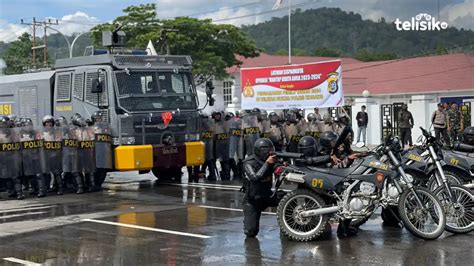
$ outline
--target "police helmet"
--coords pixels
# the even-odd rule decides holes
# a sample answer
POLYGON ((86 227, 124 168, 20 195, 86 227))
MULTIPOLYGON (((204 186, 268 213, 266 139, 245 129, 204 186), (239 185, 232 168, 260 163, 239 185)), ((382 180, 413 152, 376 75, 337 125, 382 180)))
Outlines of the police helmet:
POLYGON ((85 119, 85 125, 89 126, 89 127, 93 126, 95 122, 91 119, 85 119))
POLYGON ((292 110, 291 110, 287 112, 286 117, 286 121, 292 123, 296 123, 297 121, 297 113, 296 113, 292 110))
POLYGON ((63 116, 59 116, 56 121, 56 123, 55 121, 56 126, 66 126, 68 124, 67 119, 63 116))
POLYGON ((33 126, 33 122, 32 121, 30 118, 23 118, 22 125, 24 127, 28 127, 33 126))
POLYGON ((316 115, 313 113, 309 113, 307 116, 308 123, 309 122, 311 122, 316 121, 316 115))
POLYGON ((82 127, 86 125, 85 119, 82 117, 78 117, 76 118, 71 120, 72 124, 79 127, 82 127))
POLYGON ((254 153, 259 159, 263 161, 267 159, 269 155, 275 151, 275 148, 271 140, 267 138, 261 138, 257 140, 254 145, 254 153))
POLYGON ((252 114, 257 116, 260 115, 261 111, 259 108, 253 108, 251 112, 252 114))
POLYGON ((320 145, 328 151, 334 148, 335 145, 339 135, 332 131, 327 131, 320 134, 320 145))
POLYGON ((102 122, 102 116, 101 112, 97 111, 96 111, 92 114, 91 119, 91 120, 93 123, 102 122))
POLYGON ((474 146, 474 127, 468 127, 464 129, 463 134, 463 141, 465 144, 472 145, 474 146))
POLYGON ((316 140, 311 136, 305 136, 301 138, 298 143, 298 152, 304 154, 305 157, 310 157, 315 156, 318 150, 318 144, 316 140))
POLYGON ((55 125, 55 121, 54 117, 50 115, 47 115, 43 117, 42 122, 43 126, 46 126, 46 123, 51 123, 53 127, 55 125))
POLYGON ((274 124, 278 123, 278 122, 280 119, 277 113, 273 112, 272 111, 269 115, 270 122, 274 124))
POLYGON ((6 116, 0 116, 0 128, 9 128, 10 126, 10 119, 6 116))
POLYGON ((71 118, 71 123, 73 120, 77 120, 77 119, 82 117, 79 113, 75 113, 71 118))
POLYGON ((8 117, 11 121, 15 122, 17 119, 17 115, 13 114, 9 114, 11 115, 8 115, 8 117))
POLYGON ((243 117, 251 115, 252 111, 250 110, 241 110, 239 114, 240 114, 240 117, 243 117))
POLYGON ((234 113, 231 112, 227 112, 225 115, 225 120, 227 121, 235 117, 234 113))

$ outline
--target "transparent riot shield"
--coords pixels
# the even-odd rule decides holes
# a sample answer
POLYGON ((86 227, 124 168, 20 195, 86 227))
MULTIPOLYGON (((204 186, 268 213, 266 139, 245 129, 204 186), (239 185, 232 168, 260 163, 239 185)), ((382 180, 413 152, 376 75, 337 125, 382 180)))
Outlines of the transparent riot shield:
POLYGON ((214 131, 213 121, 209 119, 201 119, 201 140, 204 142, 205 146, 205 151, 206 161, 215 159, 214 154, 214 137, 215 135, 213 129, 214 131))
POLYGON ((277 124, 273 125, 270 125, 270 127, 268 137, 274 144, 275 145, 282 146, 283 144, 283 129, 281 125, 277 124))
POLYGON ((94 127, 79 127, 80 132, 79 141, 79 151, 78 149, 79 157, 79 171, 86 173, 93 173, 96 168, 95 160, 96 162, 95 155, 95 131, 94 127))
POLYGON ((230 139, 229 142, 229 154, 230 158, 236 158, 241 160, 244 159, 244 148, 243 143, 242 124, 242 120, 237 117, 233 117, 229 122, 230 139))
POLYGON ((79 167, 79 162, 78 151, 80 131, 76 126, 70 125, 62 127, 63 136, 62 147, 62 166, 63 172, 68 173, 73 173, 80 172, 79 167))
POLYGON ((221 121, 223 120, 215 122, 214 126, 215 142, 215 158, 221 160, 221 161, 225 161, 229 160, 229 146, 230 142, 229 129, 229 125, 228 121, 221 121))
POLYGON ((113 152, 111 140, 111 132, 108 123, 95 123, 95 153, 96 167, 102 169, 113 169, 113 159, 112 161, 113 152))
POLYGON ((270 136, 270 121, 268 120, 264 120, 260 122, 260 129, 261 137, 265 138, 269 138, 270 136))
POLYGON ((62 152, 61 148, 62 146, 62 137, 63 133, 61 128, 55 127, 50 128, 43 128, 43 131, 44 149, 46 172, 58 173, 62 173, 62 160, 61 156, 62 152))
POLYGON ((319 121, 314 121, 309 123, 308 122, 308 126, 305 135, 307 135, 311 136, 316 139, 319 139, 321 131, 320 132, 321 128, 320 123, 319 121))
POLYGON ((21 154, 19 138, 19 133, 18 129, 12 128, 0 128, 0 179, 9 179, 17 177, 21 175, 21 154))
POLYGON ((298 152, 298 143, 301 137, 297 125, 293 123, 291 123, 285 125, 284 130, 285 136, 288 142, 287 145, 286 151, 289 152, 298 152))
POLYGON ((29 126, 19 128, 21 148, 21 160, 22 164, 23 176, 31 176, 46 173, 46 164, 44 150, 44 143, 42 131, 42 128, 35 127, 29 126))
POLYGON ((260 135, 260 131, 258 127, 258 121, 256 116, 248 115, 250 116, 244 116, 242 119, 242 128, 244 136, 244 140, 245 154, 248 156, 253 155, 254 151, 254 143, 259 139, 260 135))

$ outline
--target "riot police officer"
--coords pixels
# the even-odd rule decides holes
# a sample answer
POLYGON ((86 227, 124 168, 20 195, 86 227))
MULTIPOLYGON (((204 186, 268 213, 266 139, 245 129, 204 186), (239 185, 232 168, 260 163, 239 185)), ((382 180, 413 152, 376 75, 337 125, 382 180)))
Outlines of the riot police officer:
POLYGON ((80 194, 84 193, 84 183, 83 178, 81 175, 81 168, 79 164, 79 143, 81 134, 79 126, 82 124, 78 119, 82 117, 78 114, 74 114, 71 118, 71 124, 64 127, 63 130, 62 160, 63 178, 65 181, 67 176, 68 178, 70 175, 75 183, 76 194, 80 194))
POLYGON ((298 122, 297 118, 297 114, 298 113, 293 110, 289 110, 286 116, 286 123, 284 129, 285 137, 288 142, 287 143, 286 151, 289 152, 297 152, 298 147, 298 143, 301 137, 301 133, 299 130, 298 122))
POLYGON ((21 173, 21 159, 19 138, 18 131, 12 127, 11 120, 6 116, 0 116, 0 143, 1 147, 0 152, 0 180, 7 188, 9 199, 16 196, 18 200, 24 198, 22 189, 22 185, 20 177, 21 173))
POLYGON ((307 135, 311 136, 316 139, 319 139, 321 132, 321 122, 318 118, 318 116, 314 113, 309 113, 307 117, 307 119, 308 121, 305 135, 307 135))
POLYGON ((95 142, 95 148, 96 170, 94 174, 94 184, 96 189, 100 190, 103 183, 107 175, 107 171, 113 169, 112 157, 113 149, 112 150, 111 135, 109 125, 101 112, 96 111, 91 117, 91 121, 94 126, 95 142))
POLYGON ((271 154, 275 151, 272 141, 262 137, 255 142, 253 155, 247 157, 244 161, 244 192, 245 194, 243 198, 244 224, 244 232, 247 237, 255 237, 259 231, 259 223, 261 214, 267 207, 275 205, 275 203, 271 196, 272 196, 272 181, 275 164, 277 161, 276 156, 271 154))
POLYGON ((214 119, 215 147, 215 160, 219 159, 220 164, 221 166, 221 170, 220 174, 221 180, 230 180, 229 155, 229 138, 230 140, 229 131, 229 125, 228 121, 222 120, 222 112, 212 112, 212 118, 214 119))
POLYGON ((271 140, 275 147, 276 152, 277 151, 282 151, 282 149, 285 144, 285 139, 283 127, 281 123, 279 121, 279 117, 277 113, 273 112, 272 111, 269 115, 270 125, 268 138, 271 140))
POLYGON ((61 129, 55 126, 55 121, 54 117, 50 115, 45 115, 42 120, 43 128, 44 149, 46 168, 46 172, 44 175, 45 182, 48 190, 51 182, 51 174, 54 178, 54 186, 57 191, 57 195, 63 195, 63 190, 64 184, 61 176, 62 172, 61 146, 62 142, 62 133, 61 129))
POLYGON ((201 171, 205 176, 207 168, 209 170, 209 174, 206 178, 211 181, 216 181, 216 171, 214 151, 214 128, 213 121, 210 120, 208 115, 204 113, 201 113, 201 139, 205 145, 205 161, 201 169, 201 171))
POLYGON ((332 114, 326 113, 323 118, 324 122, 322 126, 321 131, 324 132, 330 131, 337 132, 337 129, 334 124, 331 115, 332 114))
POLYGON ((320 138, 321 153, 329 155, 332 151, 334 147, 339 136, 335 132, 331 131, 328 131, 321 133, 320 138))
POLYGON ((249 156, 253 154, 254 148, 253 146, 260 136, 260 131, 258 125, 258 119, 256 115, 259 113, 259 109, 255 108, 254 110, 242 110, 240 114, 242 119, 242 124, 244 151, 245 156, 249 156))
POLYGON ((230 136, 229 145, 229 164, 230 168, 233 173, 233 179, 242 179, 242 162, 244 158, 244 153, 242 127, 242 121, 239 116, 235 116, 231 113, 226 114, 226 120, 228 120, 229 126, 229 132, 230 136))

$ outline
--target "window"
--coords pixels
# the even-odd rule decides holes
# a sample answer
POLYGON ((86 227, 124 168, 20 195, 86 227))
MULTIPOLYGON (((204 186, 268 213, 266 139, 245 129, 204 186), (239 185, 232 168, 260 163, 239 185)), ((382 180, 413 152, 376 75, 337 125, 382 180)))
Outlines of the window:
MULTIPOLYGON (((98 94, 94 93, 91 92, 92 82, 93 78, 98 78, 98 73, 96 72, 88 72, 90 73, 86 73, 85 88, 84 97, 84 101, 88 103, 93 105, 97 105, 98 103, 98 94)), ((104 82, 104 90, 100 95, 100 105, 102 106, 106 106, 108 105, 107 92, 107 82, 105 72, 99 73, 101 78, 104 82)))
POLYGON ((227 107, 230 104, 232 104, 233 95, 232 88, 233 82, 231 81, 224 81, 223 84, 223 91, 224 103, 227 107))
POLYGON ((71 77, 72 73, 67 73, 63 74, 58 74, 57 79, 57 98, 56 96, 57 102, 71 101, 71 81, 72 81, 71 77))
POLYGON ((83 95, 84 89, 83 91, 84 79, 84 73, 77 73, 79 74, 74 74, 73 89, 73 91, 74 97, 80 100, 83 100, 83 95))

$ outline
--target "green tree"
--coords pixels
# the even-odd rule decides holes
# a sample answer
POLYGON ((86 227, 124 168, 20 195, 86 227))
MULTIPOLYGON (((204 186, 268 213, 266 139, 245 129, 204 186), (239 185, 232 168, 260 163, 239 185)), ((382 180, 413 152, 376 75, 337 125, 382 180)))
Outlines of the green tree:
POLYGON ((397 58, 397 56, 395 54, 391 53, 376 53, 370 52, 366 49, 360 49, 356 51, 355 58, 358 60, 367 62, 372 61, 392 60, 397 58))
POLYGON ((307 56, 308 54, 306 50, 305 49, 295 48, 296 49, 291 49, 293 50, 293 54, 296 56, 307 56))
POLYGON ((279 55, 288 55, 288 50, 284 49, 280 49, 274 54, 279 55))
POLYGON ((118 17, 111 23, 102 24, 92 29, 94 43, 98 45, 101 35, 101 31, 113 29, 113 25, 120 22, 123 26, 122 30, 127 34, 128 46, 145 48, 150 39, 153 43, 158 43, 163 29, 169 29, 178 30, 175 32, 167 32, 167 37, 170 50, 172 54, 177 54, 190 55, 194 61, 194 75, 199 85, 213 78, 222 79, 228 76, 226 68, 234 66, 238 66, 243 63, 236 58, 237 54, 246 58, 258 56, 260 51, 252 40, 245 35, 240 29, 232 25, 222 24, 213 24, 211 19, 202 20, 186 17, 179 17, 174 19, 164 20, 158 20, 156 12, 156 4, 144 4, 146 5, 130 6, 122 11, 126 14, 118 17))
POLYGON ((319 47, 321 48, 317 48, 314 53, 315 56, 330 57, 340 57, 341 55, 342 54, 338 51, 334 49, 323 47, 319 47))
MULTIPOLYGON (((32 49, 31 51, 32 43, 32 37, 27 33, 25 33, 19 37, 18 40, 11 42, 9 48, 5 51, 4 55, 4 59, 6 64, 5 74, 9 75, 12 74, 19 74, 23 73, 24 68, 26 68, 30 66, 32 62, 32 49)), ((40 61, 43 57, 37 57, 37 60, 40 61)), ((42 62, 37 62, 39 66, 42 62)))

